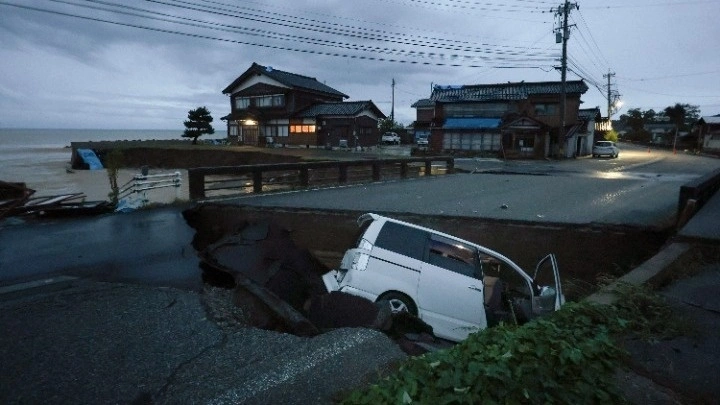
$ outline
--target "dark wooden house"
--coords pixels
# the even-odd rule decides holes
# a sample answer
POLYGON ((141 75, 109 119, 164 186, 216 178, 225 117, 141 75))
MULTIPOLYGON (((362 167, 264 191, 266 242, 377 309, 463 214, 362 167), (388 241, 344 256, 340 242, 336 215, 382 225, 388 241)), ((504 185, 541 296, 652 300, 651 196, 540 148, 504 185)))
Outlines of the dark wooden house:
POLYGON ((413 126, 415 130, 430 133, 430 149, 440 152, 456 152, 500 154, 506 157, 529 157, 540 158, 552 156, 571 156, 577 151, 578 137, 585 123, 579 117, 580 98, 588 89, 587 85, 582 80, 566 82, 565 131, 560 131, 562 120, 560 110, 562 87, 561 82, 518 82, 512 83, 451 86, 435 86, 429 99, 421 99, 413 105, 417 112, 417 119, 413 126))
POLYGON ((377 120, 386 117, 371 101, 344 102, 349 96, 311 77, 283 71, 253 63, 249 69, 242 74, 222 91, 230 98, 231 112, 223 118, 227 123, 227 134, 231 143, 260 146, 271 144, 282 145, 326 146, 362 146, 377 143, 379 138, 377 120))

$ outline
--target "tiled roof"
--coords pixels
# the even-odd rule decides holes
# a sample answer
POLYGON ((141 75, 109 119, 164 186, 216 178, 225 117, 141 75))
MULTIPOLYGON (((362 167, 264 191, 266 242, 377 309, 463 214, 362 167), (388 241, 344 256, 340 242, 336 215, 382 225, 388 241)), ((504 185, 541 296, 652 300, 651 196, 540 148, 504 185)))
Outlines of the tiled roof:
MULTIPOLYGON (((562 94, 562 82, 508 82, 510 83, 496 84, 468 85, 456 86, 442 86, 436 85, 429 100, 441 102, 476 101, 496 101, 519 100, 527 99, 530 95, 549 94, 562 94)), ((566 90, 567 94, 582 94, 586 92, 588 88, 584 81, 566 81, 566 90)))
POLYGON ((434 101, 426 98, 425 99, 421 99, 417 101, 411 105, 411 108, 434 107, 435 103, 434 101))
POLYGON ((720 116, 716 116, 704 116, 700 118, 707 124, 720 124, 720 116))
POLYGON ((385 115, 376 107, 372 101, 353 101, 351 102, 342 102, 317 104, 306 109, 296 114, 296 117, 301 118, 312 118, 320 116, 353 116, 358 114, 367 109, 369 109, 375 113, 379 118, 385 118, 385 115))
POLYGON ((320 82, 315 78, 278 70, 268 66, 264 66, 254 63, 249 69, 236 79, 227 87, 223 91, 223 93, 229 93, 242 82, 247 79, 250 75, 258 73, 265 75, 291 88, 297 88, 324 93, 344 98, 348 98, 349 96, 335 89, 320 82))
POLYGON ((582 119, 593 120, 597 118, 597 117, 600 113, 599 108, 595 107, 597 108, 583 109, 579 109, 578 112, 578 117, 582 119))

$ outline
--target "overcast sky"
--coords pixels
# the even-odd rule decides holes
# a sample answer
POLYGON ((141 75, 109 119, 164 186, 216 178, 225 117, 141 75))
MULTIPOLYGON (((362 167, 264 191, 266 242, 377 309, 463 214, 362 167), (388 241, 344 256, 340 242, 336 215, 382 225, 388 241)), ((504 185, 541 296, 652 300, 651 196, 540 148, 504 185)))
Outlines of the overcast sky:
MULTIPOLYGON (((219 118, 229 113, 230 103, 221 91, 254 62, 277 69, 313 77, 350 96, 350 100, 372 100, 389 117, 392 107, 394 78, 394 109, 396 121, 408 125, 416 118, 411 103, 430 95, 432 85, 490 84, 511 81, 560 81, 561 44, 556 43, 555 29, 560 27, 555 13, 561 1, 507 0, 283 0, 251 1, 217 0, 0 0, 0 128, 179 129, 189 109, 206 105, 214 117, 216 130, 225 128, 219 118)), ((582 97, 584 109, 599 106, 604 117, 607 113, 607 74, 612 71, 611 90, 619 92, 623 105, 614 118, 632 108, 661 110, 678 102, 699 105, 702 115, 720 114, 720 0, 579 0, 569 14, 571 32, 568 43, 568 81, 583 78, 591 89, 582 97)))

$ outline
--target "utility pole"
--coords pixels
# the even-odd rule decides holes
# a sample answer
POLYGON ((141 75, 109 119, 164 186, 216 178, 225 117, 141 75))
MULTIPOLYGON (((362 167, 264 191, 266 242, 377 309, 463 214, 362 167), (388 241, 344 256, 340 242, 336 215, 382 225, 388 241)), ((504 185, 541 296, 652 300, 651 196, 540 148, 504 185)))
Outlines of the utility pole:
POLYGON ((393 124, 393 126, 395 122, 394 119, 394 102, 395 102, 394 98, 395 81, 393 77, 391 88, 392 86, 392 91, 391 110, 391 121, 393 124))
POLYGON ((611 87, 611 78, 617 73, 609 71, 608 69, 608 74, 604 74, 602 77, 607 78, 608 82, 607 87, 607 108, 608 120, 612 119, 611 118, 612 113, 612 109, 614 102, 613 93, 611 87))
POLYGON ((571 3, 567 0, 562 5, 557 8, 556 13, 557 16, 562 18, 561 26, 557 29, 556 34, 561 35, 561 39, 556 37, 556 43, 560 39, 562 43, 561 72, 561 94, 560 107, 561 123, 559 131, 559 136, 558 143, 564 142, 566 121, 566 113, 567 85, 566 81, 567 73, 567 42, 569 38, 569 31, 568 18, 571 10, 571 6, 578 8, 576 3, 571 3))

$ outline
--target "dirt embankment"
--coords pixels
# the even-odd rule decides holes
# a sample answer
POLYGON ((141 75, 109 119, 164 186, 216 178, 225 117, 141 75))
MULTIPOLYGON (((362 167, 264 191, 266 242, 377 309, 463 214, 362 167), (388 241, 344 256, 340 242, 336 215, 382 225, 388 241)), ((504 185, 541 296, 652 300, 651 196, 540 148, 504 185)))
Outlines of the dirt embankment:
MULTIPOLYGON (((223 149, 192 149, 130 148, 122 151, 124 166, 129 167, 135 167, 148 166, 156 168, 177 169, 186 169, 196 167, 233 166, 242 165, 277 163, 301 161, 299 157, 279 155, 254 151, 238 151, 223 149)), ((99 155, 102 161, 105 154, 100 151, 99 155)))
POLYGON ((275 152, 270 149, 223 145, 193 145, 187 142, 171 141, 104 141, 100 142, 75 142, 71 143, 72 153, 71 161, 73 168, 80 169, 84 163, 77 153, 78 149, 92 149, 105 166, 109 152, 116 150, 122 152, 122 166, 129 168, 139 168, 146 165, 151 168, 170 169, 185 169, 197 167, 235 166, 242 165, 280 163, 301 161, 303 157, 290 153, 275 152))

